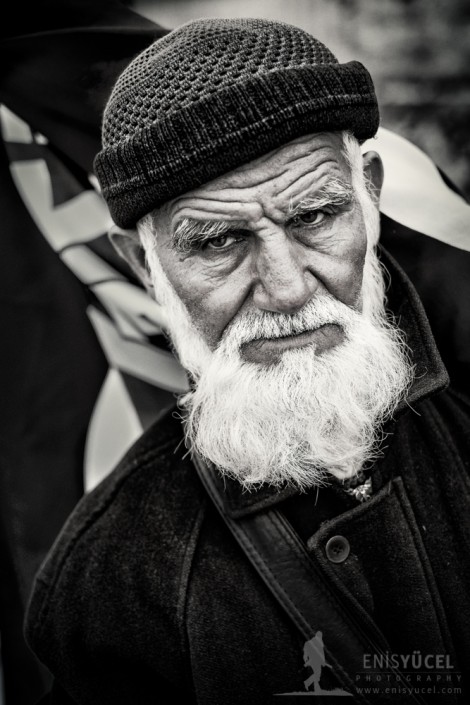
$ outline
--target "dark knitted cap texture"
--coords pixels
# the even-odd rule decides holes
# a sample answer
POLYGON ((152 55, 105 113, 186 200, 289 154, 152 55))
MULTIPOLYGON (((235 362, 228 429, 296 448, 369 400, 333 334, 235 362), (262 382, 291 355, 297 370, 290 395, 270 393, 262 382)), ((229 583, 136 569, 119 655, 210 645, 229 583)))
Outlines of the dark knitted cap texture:
POLYGON ((134 59, 118 78, 104 112, 102 128, 102 149, 95 159, 95 171, 113 219, 122 228, 133 227, 142 216, 171 199, 201 185, 302 135, 323 131, 349 130, 361 141, 373 136, 380 124, 377 101, 371 77, 362 64, 355 61, 341 64, 326 46, 305 31, 289 24, 260 19, 202 19, 187 23, 156 41, 134 59))

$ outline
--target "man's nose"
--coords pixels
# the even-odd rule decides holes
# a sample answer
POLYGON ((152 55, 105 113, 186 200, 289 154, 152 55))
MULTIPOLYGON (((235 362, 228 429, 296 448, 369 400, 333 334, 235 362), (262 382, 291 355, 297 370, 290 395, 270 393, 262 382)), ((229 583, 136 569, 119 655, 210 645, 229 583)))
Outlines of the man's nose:
POLYGON ((305 247, 283 235, 279 234, 260 244, 258 249, 256 263, 256 272, 257 280, 254 288, 253 299, 254 304, 260 309, 273 312, 286 313, 294 313, 302 308, 309 300, 315 292, 319 285, 318 280, 313 272, 308 268, 305 247))

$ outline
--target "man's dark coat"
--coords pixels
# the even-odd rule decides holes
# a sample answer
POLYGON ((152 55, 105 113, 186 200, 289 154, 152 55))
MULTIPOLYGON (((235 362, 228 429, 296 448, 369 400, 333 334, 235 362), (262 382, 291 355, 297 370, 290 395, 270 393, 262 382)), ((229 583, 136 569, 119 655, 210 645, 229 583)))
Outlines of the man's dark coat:
MULTIPOLYGON (((146 432, 115 471, 77 505, 38 576, 26 623, 27 640, 56 678, 55 703, 75 702, 79 705, 141 705, 177 702, 221 705, 277 703, 279 694, 302 692, 311 673, 303 662, 303 640, 253 569, 206 496, 184 445, 181 422, 172 412, 146 432)), ((406 656, 444 655, 452 681, 437 680, 441 668, 426 669, 437 688, 446 683, 452 694, 430 698, 435 703, 468 702, 470 650, 470 530, 469 512, 470 404, 450 386, 419 299, 403 272, 387 258, 393 284, 388 301, 406 335, 416 367, 416 379, 407 399, 386 429, 383 454, 373 471, 373 497, 361 504, 335 486, 301 495, 289 487, 277 492, 267 487, 245 494, 235 481, 226 481, 226 510, 236 518, 276 505, 288 518, 349 609, 364 619, 372 617, 388 639, 391 653, 406 656), (324 546, 336 534, 348 539, 350 554, 342 563, 330 562, 324 546)), ((323 688, 335 683, 327 664, 320 677, 323 688)), ((358 673, 358 685, 367 685, 367 658, 364 654, 364 673, 358 673)), ((414 682, 423 668, 409 667, 414 682)), ((328 647, 328 633, 323 632, 323 643, 328 647)), ((318 614, 318 629, 322 630, 322 615, 318 614)))

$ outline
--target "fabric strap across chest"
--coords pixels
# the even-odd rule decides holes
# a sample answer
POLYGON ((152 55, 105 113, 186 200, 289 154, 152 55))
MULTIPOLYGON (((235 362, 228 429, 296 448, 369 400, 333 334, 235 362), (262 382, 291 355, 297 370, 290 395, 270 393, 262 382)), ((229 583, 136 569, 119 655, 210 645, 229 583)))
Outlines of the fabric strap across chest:
MULTIPOLYGON (((231 532, 262 579, 305 639, 310 640, 319 629, 325 636, 325 654, 341 686, 354 695, 355 701, 364 704, 372 702, 367 696, 356 690, 354 677, 362 669, 360 660, 363 653, 385 654, 389 648, 385 637, 371 620, 366 624, 356 620, 350 611, 346 610, 323 574, 321 569, 307 552, 297 535, 281 513, 276 510, 267 510, 239 519, 232 519, 224 510, 223 499, 214 475, 216 470, 195 455, 194 460, 201 481, 215 506, 231 532)), ((398 684, 403 685, 402 705, 424 703, 418 694, 404 693, 408 683, 398 669, 390 668, 398 684)), ((397 702, 395 696, 386 692, 387 683, 379 684, 381 704, 397 702)))

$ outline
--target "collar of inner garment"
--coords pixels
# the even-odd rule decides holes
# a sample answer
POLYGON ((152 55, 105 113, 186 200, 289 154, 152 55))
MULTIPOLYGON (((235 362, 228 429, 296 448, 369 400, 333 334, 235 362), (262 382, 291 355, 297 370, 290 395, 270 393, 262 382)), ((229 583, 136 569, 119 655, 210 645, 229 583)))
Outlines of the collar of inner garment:
POLYGON ((332 484, 361 503, 371 498, 373 492, 371 475, 372 473, 372 467, 365 469, 361 469, 352 477, 342 480, 332 476, 330 479, 332 484))

